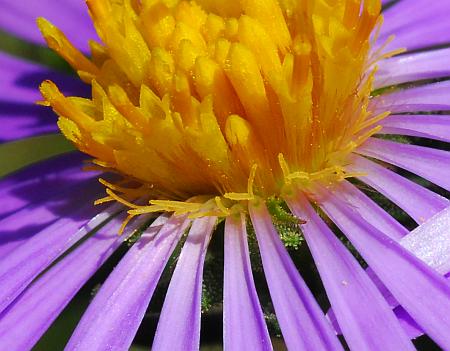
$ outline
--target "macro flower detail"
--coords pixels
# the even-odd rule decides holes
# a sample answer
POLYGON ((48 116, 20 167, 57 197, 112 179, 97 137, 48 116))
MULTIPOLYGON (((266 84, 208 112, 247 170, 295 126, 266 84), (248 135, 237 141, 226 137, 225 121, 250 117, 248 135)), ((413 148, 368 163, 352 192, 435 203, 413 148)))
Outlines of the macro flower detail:
MULTIPOLYGON (((138 180, 145 189, 117 189, 127 198, 140 193, 150 197, 150 205, 130 210, 131 215, 154 211, 173 210, 177 213, 210 212, 227 215, 236 201, 250 200, 256 195, 263 197, 280 196, 292 182, 306 191, 318 181, 331 183, 352 176, 346 170, 350 154, 371 135, 382 128, 377 123, 387 116, 387 112, 375 113, 368 109, 374 70, 372 66, 379 58, 377 52, 369 56, 369 35, 377 24, 380 7, 378 2, 366 2, 359 17, 359 6, 345 4, 337 6, 312 6, 306 2, 285 7, 273 3, 243 2, 242 8, 213 10, 206 5, 184 2, 173 5, 153 2, 131 5, 92 1, 87 3, 95 26, 105 46, 92 44, 92 61, 74 48, 61 32, 42 18, 38 22, 47 43, 67 60, 85 81, 92 84, 92 99, 72 99, 64 97, 51 82, 44 82, 40 88, 45 100, 60 116, 58 124, 65 136, 76 144, 79 149, 95 157, 97 164, 138 180)), ((118 200, 112 185, 109 198, 118 200)))
POLYGON ((9 350, 30 350, 91 276, 126 242, 130 247, 96 293, 65 347, 69 350, 129 350, 166 267, 174 265, 153 341, 152 350, 199 350, 204 267, 210 241, 223 234, 223 345, 226 350, 273 350, 260 290, 254 280, 255 259, 262 267, 276 320, 288 350, 415 350, 413 340, 424 333, 443 349, 450 349, 450 285, 445 276, 450 272, 450 207, 445 195, 450 188, 450 153, 442 148, 428 147, 421 138, 450 142, 450 95, 449 40, 448 21, 434 21, 450 11, 450 2, 364 0, 330 1, 244 0, 240 1, 108 0, 67 1, 67 5, 48 0, 45 6, 8 2, 0 18, 1 27, 37 44, 44 43, 29 26, 35 18, 46 44, 70 65, 80 79, 53 72, 0 53, 4 98, 9 100, 0 116, 5 122, 0 138, 7 143, 56 131, 47 110, 56 112, 58 129, 83 154, 74 152, 37 164, 3 179, 0 186, 4 206, 0 210, 0 347, 9 350), (329 301, 325 311, 298 270, 290 249, 305 240, 329 301), (379 205, 381 198, 405 212, 417 227, 412 231, 379 205), (29 76, 42 78, 40 93, 26 89, 29 76), (21 109, 23 101, 42 105, 21 109), (428 187, 410 179, 417 175, 428 187), (367 193, 379 196, 375 202, 367 193))

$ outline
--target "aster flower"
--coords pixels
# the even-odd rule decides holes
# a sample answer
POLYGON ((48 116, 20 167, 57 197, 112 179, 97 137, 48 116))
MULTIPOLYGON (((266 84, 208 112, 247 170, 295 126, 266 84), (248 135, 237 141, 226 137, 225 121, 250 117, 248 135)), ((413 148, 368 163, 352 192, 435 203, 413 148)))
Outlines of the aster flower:
POLYGON ((199 348, 203 266, 207 249, 218 222, 224 221, 224 263, 223 308, 224 348, 228 350, 264 350, 273 348, 253 279, 247 231, 254 231, 270 295, 284 340, 289 350, 343 350, 336 333, 342 333, 351 350, 414 350, 411 339, 425 333, 444 349, 450 349, 450 286, 444 275, 450 272, 449 200, 395 171, 403 169, 449 191, 450 152, 378 137, 391 134, 450 141, 449 83, 438 79, 449 76, 449 49, 437 46, 450 43, 449 22, 444 19, 450 8, 450 1, 395 1, 382 12, 380 0, 318 1, 213 1, 87 0, 88 11, 81 1, 5 1, 0 12, 0 26, 24 39, 43 44, 33 25, 39 15, 38 24, 47 44, 70 64, 89 90, 79 80, 0 53, 2 103, 0 138, 4 143, 57 131, 48 109, 31 105, 36 100, 57 112, 59 129, 79 150, 93 158, 90 172, 83 171, 84 156, 75 152, 35 165, 1 180, 0 289, 0 347, 9 350, 30 350, 77 292, 124 241, 136 236, 134 243, 98 291, 67 344, 67 350, 128 350, 164 269, 179 242, 183 243, 165 298, 153 343, 152 350, 194 350, 199 348), (332 308, 326 316, 300 275, 280 237, 282 222, 304 237, 314 259, 332 308), (360 183, 387 197, 420 225, 411 232, 360 190, 360 183), (47 79, 39 86, 43 99, 29 85, 40 78, 47 79), (364 269, 354 255, 356 251, 368 265, 364 269), (346 236, 336 235, 334 225, 346 236))

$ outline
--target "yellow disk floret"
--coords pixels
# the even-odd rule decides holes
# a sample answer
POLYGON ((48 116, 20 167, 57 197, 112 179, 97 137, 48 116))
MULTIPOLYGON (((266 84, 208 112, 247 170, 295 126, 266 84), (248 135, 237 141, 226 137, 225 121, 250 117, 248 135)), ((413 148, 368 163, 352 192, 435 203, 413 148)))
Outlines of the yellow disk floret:
POLYGON ((45 81, 40 88, 44 98, 60 117, 58 124, 64 135, 82 151, 94 157, 98 166, 117 171, 126 177, 125 186, 103 182, 108 189, 108 196, 98 202, 117 200, 131 207, 130 215, 158 211, 173 211, 177 213, 228 215, 237 202, 280 195, 292 182, 307 191, 317 182, 331 184, 353 175, 345 172, 350 153, 379 129, 377 123, 388 114, 374 115, 368 108, 374 70, 373 57, 368 57, 371 33, 380 21, 381 0, 353 0, 345 1, 311 0, 296 1, 288 0, 208 0, 188 1, 164 0, 87 0, 87 4, 101 43, 91 42, 91 58, 77 50, 60 31, 44 19, 39 19, 38 24, 49 46, 66 59, 84 81, 92 86, 92 98, 65 97, 52 82, 45 81), (149 200, 148 206, 135 205, 134 200, 143 197, 149 200))

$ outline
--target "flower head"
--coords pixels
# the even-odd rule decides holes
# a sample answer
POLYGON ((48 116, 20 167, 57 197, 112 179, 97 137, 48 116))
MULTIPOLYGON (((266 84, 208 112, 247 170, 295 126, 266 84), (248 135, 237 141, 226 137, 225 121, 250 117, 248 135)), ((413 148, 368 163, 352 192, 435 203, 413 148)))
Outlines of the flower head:
MULTIPOLYGON (((67 38, 76 36, 77 25, 94 37, 86 20, 77 20, 68 35, 41 17, 37 23, 48 45, 66 60, 92 91, 88 96, 67 92, 69 78, 57 77, 61 84, 47 80, 39 86, 44 99, 40 104, 50 106, 57 113, 59 130, 81 151, 93 157, 95 172, 82 172, 79 156, 64 156, 9 177, 0 183, 4 208, 0 209, 0 286, 0 348, 16 350, 30 349, 88 279, 126 239, 131 247, 97 293, 66 346, 68 350, 126 350, 130 346, 160 278, 177 245, 180 249, 153 341, 152 350, 194 350, 199 348, 203 266, 211 236, 219 234, 218 223, 224 219, 224 276, 223 287, 224 349, 229 350, 268 350, 273 349, 251 270, 257 264, 263 267, 272 305, 286 345, 290 350, 343 350, 336 333, 341 333, 351 350, 414 350, 411 339, 425 333, 444 349, 450 348, 450 285, 443 276, 450 271, 449 200, 409 179, 402 168, 449 191, 449 151, 409 144, 379 134, 396 134, 450 141, 448 81, 429 81, 449 76, 449 49, 425 50, 450 41, 445 21, 431 21, 450 10, 450 2, 397 1, 381 13, 382 0, 293 0, 191 1, 163 0, 87 0, 87 8, 100 40, 89 42, 90 56, 67 38), (285 248, 303 240, 307 243, 328 296, 330 310, 322 311, 285 248), (364 185, 392 201, 421 226, 410 232, 363 192, 364 185), (260 261, 252 262, 249 256, 259 250, 260 261)), ((29 65, 2 55, 0 61, 12 66, 20 79, 12 79, 11 88, 29 99, 17 83, 26 81, 29 65)), ((37 135, 48 128, 24 127, 14 121, 3 137, 8 140, 37 135)), ((33 34, 10 27, 20 35, 35 40, 33 34)), ((10 20, 5 11, 0 13, 3 24, 10 20)), ((11 1, 10 8, 22 6, 11 1)))
MULTIPOLYGON (((89 9, 103 45, 91 43, 92 59, 87 58, 71 44, 59 30, 42 18, 38 22, 47 43, 70 63, 84 81, 92 85, 92 99, 65 98, 52 82, 44 82, 41 91, 46 101, 60 116, 58 124, 65 136, 81 150, 96 158, 96 163, 130 177, 142 184, 141 192, 150 197, 151 205, 129 211, 134 214, 150 211, 203 212, 227 215, 235 202, 260 197, 280 196, 293 182, 304 191, 309 191, 318 182, 329 185, 354 175, 347 170, 351 153, 369 137, 381 129, 379 123, 389 112, 372 111, 368 106, 373 84, 374 64, 382 54, 370 52, 372 31, 381 22, 379 1, 365 1, 361 7, 358 1, 341 2, 333 5, 311 1, 288 3, 246 1, 229 6, 220 2, 117 2, 87 1, 89 9)), ((136 189, 122 189, 124 196, 136 196, 136 189)))

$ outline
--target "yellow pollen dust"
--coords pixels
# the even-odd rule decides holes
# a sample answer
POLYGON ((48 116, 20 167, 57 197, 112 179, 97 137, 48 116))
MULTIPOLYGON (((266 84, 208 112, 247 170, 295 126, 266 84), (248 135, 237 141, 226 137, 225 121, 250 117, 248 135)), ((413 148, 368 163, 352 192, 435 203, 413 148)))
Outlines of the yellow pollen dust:
POLYGON ((90 42, 91 54, 89 58, 75 48, 60 30, 44 19, 38 19, 38 24, 48 44, 74 68, 82 80, 92 86, 92 98, 65 97, 51 81, 42 82, 41 91, 46 105, 51 106, 59 116, 58 124, 64 135, 82 151, 92 156, 97 166, 120 173, 125 177, 121 185, 101 181, 107 189, 107 196, 96 203, 117 200, 130 207, 130 217, 149 212, 170 211, 198 216, 207 215, 228 215, 243 201, 281 195, 293 184, 308 192, 316 182, 331 184, 352 176, 346 170, 349 154, 381 127, 376 124, 388 114, 374 115, 368 109, 376 58, 369 56, 371 35, 380 23, 381 0, 235 0, 208 0, 188 1, 166 0, 87 0, 89 11, 102 43, 90 42), (143 198, 149 203, 136 204, 135 200, 143 198))

